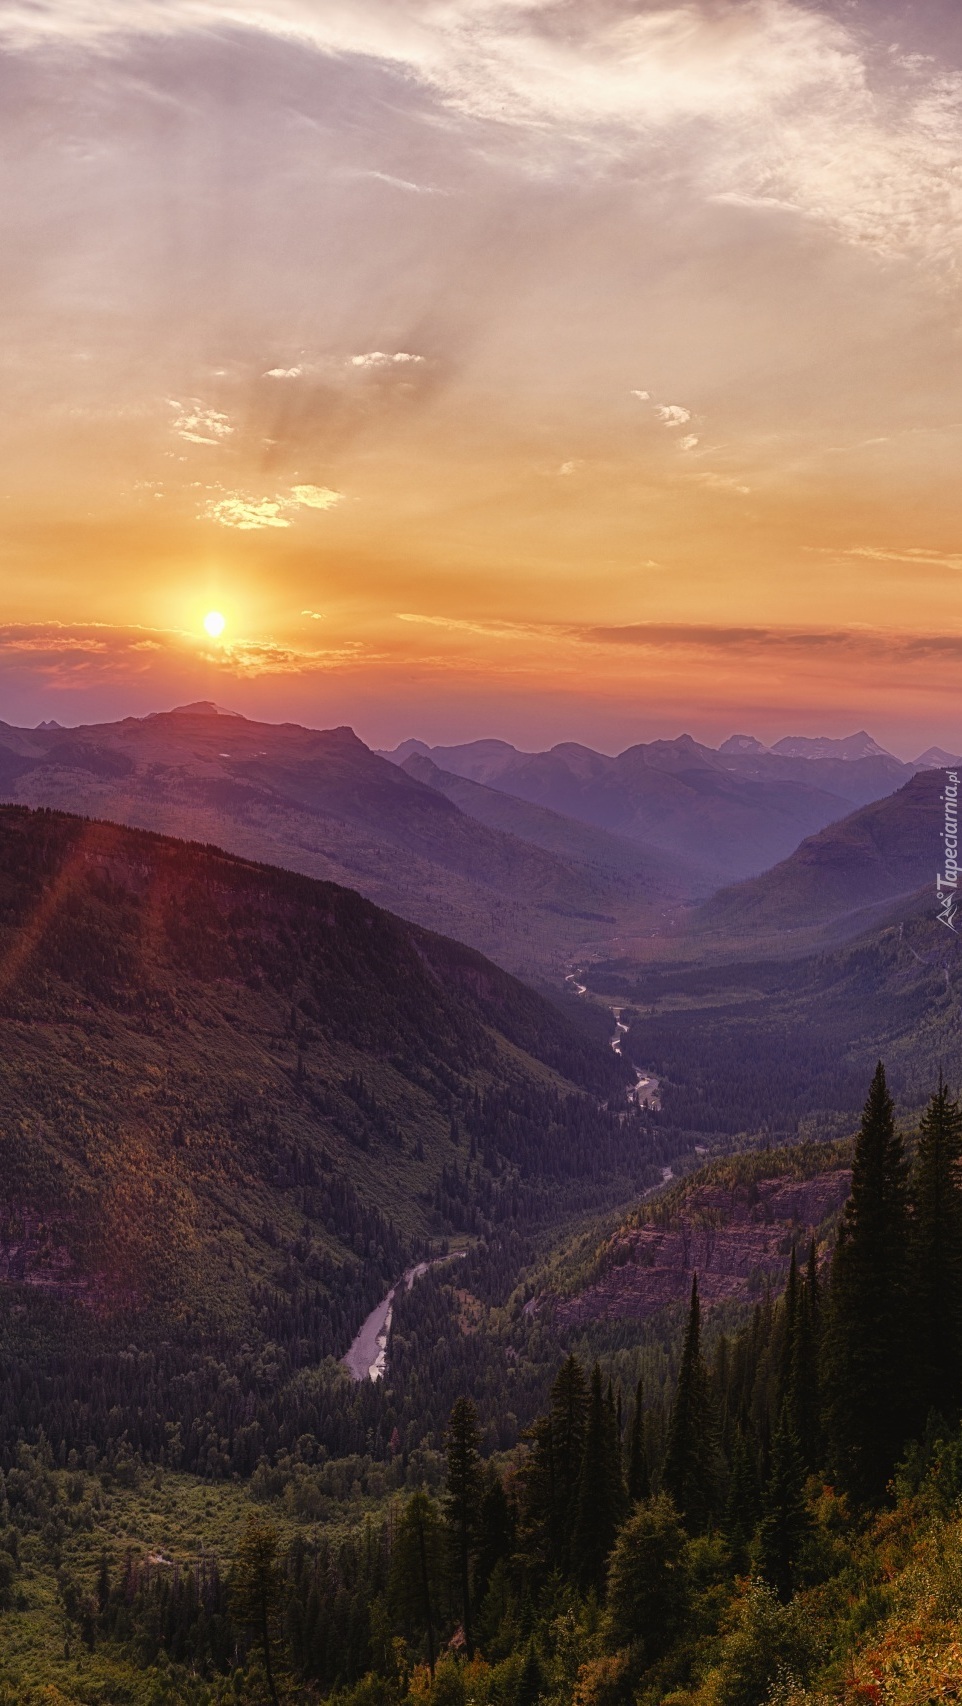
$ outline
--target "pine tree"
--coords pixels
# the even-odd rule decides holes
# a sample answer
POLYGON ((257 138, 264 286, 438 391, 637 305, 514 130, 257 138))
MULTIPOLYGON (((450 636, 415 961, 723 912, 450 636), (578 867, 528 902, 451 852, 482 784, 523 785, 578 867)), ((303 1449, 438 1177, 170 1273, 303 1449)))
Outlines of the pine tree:
POLYGON ((478 1422, 474 1404, 462 1396, 455 1402, 450 1415, 446 1437, 447 1469, 444 1508, 457 1577, 466 1652, 469 1658, 473 1657, 471 1570, 478 1514, 483 1491, 478 1422))
POLYGON ((600 1365, 596 1363, 592 1373, 573 1542, 573 1568, 582 1587, 602 1592, 608 1557, 614 1541, 624 1502, 619 1446, 614 1436, 614 1407, 603 1395, 600 1365))
POLYGON ((643 1382, 639 1380, 636 1390, 634 1410, 629 1430, 626 1469, 626 1487, 628 1499, 632 1505, 649 1497, 651 1492, 643 1396, 643 1382))
POLYGON ((700 1339, 700 1306, 696 1274, 693 1278, 689 1311, 676 1392, 671 1415, 662 1483, 692 1532, 699 1532, 706 1526, 717 1504, 718 1488, 718 1453, 707 1372, 701 1352, 700 1339))
POLYGON ((771 1470, 764 1494, 758 1536, 758 1564, 760 1572, 784 1602, 790 1598, 796 1583, 800 1550, 811 1528, 811 1520, 805 1497, 805 1469, 786 1409, 782 1414, 773 1439, 771 1470))
POLYGON ((833 1468, 843 1487, 862 1503, 880 1499, 904 1444, 907 1431, 907 1258, 909 1231, 906 1164, 883 1069, 879 1062, 864 1110, 854 1155, 851 1192, 839 1231, 829 1294, 823 1358, 826 1427, 833 1468))
POLYGON ((940 1074, 939 1086, 922 1117, 911 1187, 913 1213, 910 1262, 912 1331, 916 1401, 914 1421, 918 1429, 924 1427, 929 1411, 939 1411, 954 1424, 962 1406, 962 1144, 962 1112, 957 1101, 952 1101, 940 1074))

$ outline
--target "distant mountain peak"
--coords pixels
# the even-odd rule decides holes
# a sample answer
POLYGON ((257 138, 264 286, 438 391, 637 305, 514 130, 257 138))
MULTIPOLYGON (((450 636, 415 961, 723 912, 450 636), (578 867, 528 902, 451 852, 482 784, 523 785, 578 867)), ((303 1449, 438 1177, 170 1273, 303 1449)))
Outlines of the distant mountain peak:
POLYGON ((878 744, 864 729, 847 737, 836 738, 824 736, 818 737, 788 736, 775 743, 771 750, 778 755, 816 760, 833 758, 850 762, 868 758, 893 758, 892 754, 878 744))
POLYGON ((952 754, 937 746, 932 746, 914 761, 917 766, 927 769, 949 767, 956 767, 962 760, 960 755, 952 754))
POLYGON ((732 734, 718 749, 719 753, 743 755, 764 754, 771 750, 753 736, 745 734, 732 734))
POLYGON ((241 713, 225 708, 212 701, 198 701, 172 708, 170 712, 159 712, 149 714, 153 716, 169 715, 173 716, 184 715, 203 715, 235 718, 241 720, 245 720, 241 713))
POLYGON ((65 726, 55 719, 43 720, 35 726, 38 731, 49 730, 60 730, 65 726))

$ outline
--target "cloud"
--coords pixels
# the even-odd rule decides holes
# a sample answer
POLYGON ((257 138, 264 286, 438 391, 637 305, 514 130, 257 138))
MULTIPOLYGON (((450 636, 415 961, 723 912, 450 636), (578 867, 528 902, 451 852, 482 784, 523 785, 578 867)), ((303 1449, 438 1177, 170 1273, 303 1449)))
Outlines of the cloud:
POLYGON ((659 405, 655 404, 654 411, 663 424, 670 428, 674 428, 685 424, 691 420, 691 411, 683 406, 675 405, 659 405))
POLYGON ((678 445, 679 450, 686 452, 691 452, 699 445, 700 441, 696 435, 690 434, 680 439, 678 445))
POLYGON ((364 354, 355 355, 350 358, 350 365, 356 368, 375 370, 389 368, 394 365, 423 364, 425 360, 423 356, 403 351, 390 354, 380 351, 374 351, 364 354))
POLYGON ((307 617, 313 620, 318 621, 326 619, 324 613, 319 612, 308 609, 303 609, 300 613, 303 617, 307 617))
POLYGON ((107 624, 0 624, 0 671, 32 677, 48 688, 86 687, 109 682, 123 682, 172 665, 180 669, 200 659, 206 665, 243 679, 269 675, 303 675, 377 660, 359 641, 345 641, 327 648, 302 648, 268 639, 240 639, 214 647, 207 646, 203 637, 177 630, 111 626, 107 624))
POLYGON ((298 484, 287 493, 255 498, 236 492, 208 501, 200 511, 201 518, 211 520, 223 526, 243 531, 271 528, 289 528, 299 508, 325 511, 335 507, 344 495, 330 488, 307 484, 298 484))
POLYGON ((326 670, 362 660, 372 661, 359 642, 347 642, 341 646, 320 650, 304 650, 270 641, 241 640, 203 654, 206 661, 217 664, 242 678, 253 678, 268 675, 299 675, 319 670, 326 670))
MULTIPOLYGON (((325 57, 387 68, 463 124, 488 159, 500 148, 516 169, 544 173, 577 157, 585 170, 636 165, 641 155, 671 160, 672 176, 688 175, 703 197, 757 219, 798 215, 881 255, 919 258, 944 276, 958 273, 962 196, 962 75, 927 56, 894 52, 883 13, 877 42, 866 27, 872 7, 813 5, 801 0, 608 0, 579 4, 566 0, 341 0, 113 0, 10 0, 0 20, 0 38, 12 49, 73 43, 116 54, 139 40, 231 31, 268 35, 325 57)), ((423 185, 376 169, 371 173, 416 193, 423 185)))
POLYGON ((734 493, 738 495, 750 495, 751 491, 750 487, 741 483, 737 479, 710 471, 704 471, 695 475, 696 479, 711 490, 734 493))
POLYGON ((271 528, 288 528, 291 524, 290 520, 283 512, 280 500, 270 498, 250 499, 237 494, 231 494, 223 498, 212 501, 202 508, 201 515, 223 526, 243 531, 271 528))
POLYGON ((342 500, 343 494, 330 488, 307 484, 299 484, 292 487, 289 501, 296 505, 313 509, 326 510, 334 507, 342 500))
POLYGON ((806 547, 807 550, 834 557, 862 558, 870 561, 903 563, 957 570, 962 570, 962 553, 941 553, 925 548, 910 547, 900 550, 863 546, 840 549, 825 547, 806 547))
POLYGON ((214 445, 221 443, 235 431, 226 414, 204 407, 195 400, 186 406, 170 399, 168 405, 177 411, 171 426, 172 431, 187 442, 214 445))
POLYGON ((408 623, 425 625, 455 632, 465 632, 489 637, 513 639, 518 638, 547 637, 564 634, 566 630, 561 625, 541 623, 523 623, 490 619, 474 619, 415 613, 396 612, 396 619, 408 623))
POLYGON ((269 370, 265 373, 264 377, 269 377, 277 379, 294 379, 302 376, 304 372, 303 366, 298 365, 288 368, 276 367, 269 370))
POLYGON ((861 628, 783 628, 747 625, 664 623, 640 623, 611 626, 584 626, 567 630, 572 638, 588 644, 630 647, 651 650, 770 655, 773 651, 786 656, 809 657, 826 656, 895 664, 941 658, 962 660, 962 635, 912 633, 896 630, 861 628))
POLYGON ((651 395, 649 391, 645 390, 633 389, 630 394, 641 401, 651 401, 651 395))

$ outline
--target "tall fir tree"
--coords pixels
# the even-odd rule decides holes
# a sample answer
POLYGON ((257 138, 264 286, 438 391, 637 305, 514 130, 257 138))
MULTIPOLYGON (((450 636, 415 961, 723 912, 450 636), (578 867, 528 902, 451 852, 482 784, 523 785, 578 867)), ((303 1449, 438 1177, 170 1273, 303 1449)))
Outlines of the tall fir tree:
POLYGON ((473 1657, 471 1577, 478 1518, 483 1492, 483 1479, 480 1454, 480 1437, 475 1409, 469 1398, 461 1397, 455 1402, 450 1415, 446 1437, 447 1471, 443 1504, 456 1576, 457 1594, 460 1604, 466 1653, 469 1658, 473 1657))
POLYGON ((821 1336, 821 1316, 816 1247, 812 1239, 806 1273, 799 1286, 786 1398, 790 1422, 806 1470, 811 1473, 821 1466, 824 1453, 821 1420, 820 1340, 821 1336))
POLYGON ((572 1568, 583 1588, 603 1592, 607 1562, 624 1509, 624 1489, 621 1468, 619 1443, 615 1436, 614 1405, 603 1393, 600 1366, 596 1363, 592 1373, 575 1523, 573 1537, 572 1568))
POLYGON ((634 1408, 629 1429, 626 1462, 626 1490, 629 1503, 633 1505, 650 1496, 651 1490, 643 1395, 643 1383, 639 1379, 636 1390, 634 1408))
POLYGON ((828 1300, 822 1364, 825 1399, 825 1423, 832 1470, 843 1487, 861 1504, 880 1500, 905 1442, 909 1423, 907 1392, 908 1357, 907 1324, 909 1227, 907 1170, 902 1141, 895 1129, 894 1110, 880 1061, 866 1101, 854 1153, 851 1193, 840 1225, 828 1300))
POLYGON ((762 1515, 758 1531, 757 1561, 760 1573, 784 1602, 790 1598, 797 1581, 801 1549, 812 1525, 805 1495, 805 1469, 786 1405, 783 1410, 772 1441, 771 1468, 762 1501, 762 1515))
POLYGON ((743 1431, 739 1430, 735 1436, 732 1451, 728 1495, 724 1515, 724 1529, 736 1569, 743 1570, 747 1567, 749 1552, 761 1511, 756 1455, 743 1431))
POLYGON ((440 1514, 433 1500, 420 1489, 410 1496, 399 1519, 393 1537, 389 1588, 391 1611, 409 1630, 424 1638, 430 1676, 434 1677, 443 1571, 444 1535, 440 1514))
POLYGON ((931 1410, 939 1412, 954 1425, 962 1407, 962 1151, 962 1109, 951 1099, 940 1073, 939 1087, 922 1117, 911 1184, 912 1227, 910 1264, 913 1366, 915 1397, 915 1427, 922 1429, 931 1410))
POLYGON ((550 1553, 552 1565, 566 1572, 570 1569, 572 1541, 577 1513, 579 1485, 584 1455, 588 1407, 588 1385, 581 1365, 573 1354, 568 1355, 554 1381, 550 1395, 551 1511, 550 1553))
POLYGON ((719 1454, 707 1371, 701 1351, 700 1304, 696 1274, 693 1278, 687 1324, 677 1385, 669 1426, 662 1484, 692 1532, 701 1532, 717 1509, 719 1491, 719 1454))

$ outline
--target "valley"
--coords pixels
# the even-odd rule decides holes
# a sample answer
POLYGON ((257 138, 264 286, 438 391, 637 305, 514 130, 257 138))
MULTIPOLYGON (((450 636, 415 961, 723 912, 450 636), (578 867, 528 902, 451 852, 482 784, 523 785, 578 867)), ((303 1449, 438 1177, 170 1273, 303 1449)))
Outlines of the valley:
MULTIPOLYGON (((67 760, 56 730, 5 787, 79 799, 103 771, 102 810, 195 824, 258 848, 265 788, 286 790, 267 847, 278 862, 42 806, 0 805, 0 1159, 0 1465, 9 1520, 12 1643, 0 1655, 0 1697, 27 1701, 38 1669, 76 1706, 165 1698, 222 1705, 266 1701, 257 1645, 236 1621, 238 1562, 251 1535, 270 1536, 285 1617, 270 1628, 286 1671, 280 1700, 409 1706, 379 1643, 387 1626, 409 1654, 427 1706, 462 1706, 459 1589, 446 1563, 454 1417, 476 1430, 486 1527, 470 1542, 484 1706, 520 1706, 520 1665, 533 1650, 557 1706, 616 1660, 635 1681, 583 1706, 655 1706, 655 1692, 688 1675, 686 1706, 749 1706, 723 1678, 744 1567, 773 1572, 758 1514, 742 1537, 733 1489, 750 1449, 756 1489, 770 1488, 778 1404, 792 1403, 805 1463, 819 1464, 820 1435, 786 1370, 807 1353, 788 1317, 830 1286, 839 1225, 851 1206, 860 1108, 881 1056, 902 1125, 913 1133, 932 1093, 934 1063, 962 1060, 958 942, 935 921, 930 886, 939 774, 921 768, 900 782, 884 754, 735 753, 748 764, 863 766, 846 787, 896 786, 817 830, 770 870, 728 886, 623 832, 501 789, 504 773, 468 778, 415 750, 399 766, 341 732, 282 731, 268 765, 263 730, 198 707, 147 730, 118 725, 67 760), (716 1546, 715 1580, 694 1653, 662 1674, 585 1623, 635 1509, 656 1512, 669 1491, 692 1582, 701 1546, 716 1546), (488 906, 480 934, 505 965, 524 963, 537 991, 480 953, 343 886, 293 869, 290 804, 298 789, 337 831, 337 871, 351 868, 347 823, 381 823, 382 887, 428 917, 438 910, 417 854, 398 876, 401 845, 447 860, 460 923, 497 877, 514 912, 488 906), (424 1629, 408 1619, 398 1569, 411 1512, 430 1526, 433 1611, 451 1643, 430 1680, 424 1629), (543 1457, 566 1380, 584 1408, 568 1476, 575 1504, 551 1505, 543 1457), (533 872, 552 871, 539 896, 591 897, 614 910, 538 938, 519 925, 533 872), (672 1466, 696 1298, 704 1399, 693 1425, 715 1456, 672 1466), (561 1680, 549 1575, 578 1621, 576 1682, 561 1680), (525 1581, 536 1583, 536 1645, 515 1635, 525 1581), (242 776, 245 800, 223 812, 224 765, 242 776), (155 784, 159 751, 180 753, 178 781, 155 784), (588 1448, 595 1413, 608 1445, 588 1448), (608 1464, 589 1502, 585 1476, 608 1464)), ((828 1564, 791 1562, 792 1605, 832 1578, 828 1564)), ((732 826, 748 796, 712 782, 732 826)), ((685 746, 657 760, 692 781, 685 746)), ((696 764, 730 777, 733 754, 721 752, 696 764)))

